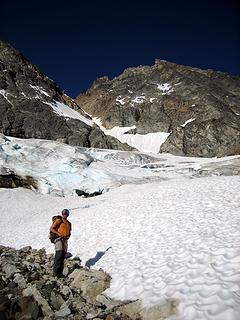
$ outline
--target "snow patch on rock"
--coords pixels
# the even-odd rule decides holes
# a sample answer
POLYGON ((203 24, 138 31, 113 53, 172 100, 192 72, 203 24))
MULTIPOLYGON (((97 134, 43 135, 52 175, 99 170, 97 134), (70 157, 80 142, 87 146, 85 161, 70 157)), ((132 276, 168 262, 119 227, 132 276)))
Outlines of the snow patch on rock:
POLYGON ((116 99, 116 102, 118 102, 122 105, 123 105, 127 102, 124 102, 125 98, 123 98, 120 96, 119 95, 116 99))
POLYGON ((184 127, 189 123, 195 121, 195 118, 190 118, 192 119, 189 119, 183 124, 180 126, 184 127))
POLYGON ((42 87, 30 85, 30 87, 34 89, 35 91, 41 95, 42 94, 48 97, 50 97, 50 96, 42 87))
POLYGON ((43 101, 43 103, 50 105, 54 111, 54 112, 63 117, 77 119, 83 122, 89 126, 93 126, 93 122, 94 123, 91 119, 88 119, 81 115, 80 113, 61 102, 55 101, 52 103, 43 101))
POLYGON ((145 99, 145 95, 139 95, 141 96, 137 96, 133 99, 132 100, 133 103, 142 104, 143 103, 145 99))
POLYGON ((113 129, 107 129, 102 126, 102 123, 100 118, 93 118, 94 121, 101 129, 106 135, 109 135, 114 137, 123 143, 126 143, 134 148, 135 148, 141 152, 147 152, 158 153, 160 149, 160 147, 166 140, 170 134, 171 133, 161 132, 149 133, 144 135, 140 134, 128 134, 127 132, 131 130, 136 128, 136 126, 135 125, 130 127, 121 127, 117 126, 112 128, 113 129))
POLYGON ((172 84, 166 83, 161 84, 155 83, 157 86, 158 90, 162 91, 163 96, 165 94, 171 94, 169 93, 174 92, 174 90, 171 85, 172 84))

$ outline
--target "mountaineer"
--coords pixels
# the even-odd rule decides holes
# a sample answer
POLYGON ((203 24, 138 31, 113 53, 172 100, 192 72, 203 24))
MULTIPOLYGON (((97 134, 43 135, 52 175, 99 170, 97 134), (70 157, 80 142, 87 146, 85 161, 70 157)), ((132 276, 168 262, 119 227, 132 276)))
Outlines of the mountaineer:
POLYGON ((54 275, 60 278, 64 277, 63 273, 65 256, 67 252, 68 244, 68 240, 71 235, 71 223, 68 221, 69 211, 68 209, 63 209, 61 213, 62 213, 62 216, 54 216, 52 219, 53 222, 50 228, 50 234, 52 238, 53 236, 53 242, 55 245, 55 254, 53 270, 54 275))

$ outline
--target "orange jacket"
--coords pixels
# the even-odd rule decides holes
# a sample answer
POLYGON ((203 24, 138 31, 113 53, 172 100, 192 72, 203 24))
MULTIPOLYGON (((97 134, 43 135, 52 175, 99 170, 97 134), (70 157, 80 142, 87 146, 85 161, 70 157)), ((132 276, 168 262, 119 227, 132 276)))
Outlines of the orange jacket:
POLYGON ((70 237, 71 233, 71 223, 68 221, 64 222, 63 220, 57 219, 56 219, 53 224, 54 229, 58 232, 64 237, 70 237))

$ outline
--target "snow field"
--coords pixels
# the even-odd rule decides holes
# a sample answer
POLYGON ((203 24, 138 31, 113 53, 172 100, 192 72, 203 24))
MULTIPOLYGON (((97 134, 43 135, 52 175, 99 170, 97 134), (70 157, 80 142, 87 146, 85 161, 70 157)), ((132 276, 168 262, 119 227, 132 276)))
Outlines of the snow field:
MULTIPOLYGON (((172 319, 237 319, 240 312, 239 305, 239 292, 240 275, 238 267, 240 263, 239 236, 238 224, 239 220, 239 210, 237 206, 239 199, 237 189, 231 181, 221 181, 220 185, 214 185, 207 179, 198 179, 192 182, 183 181, 182 186, 163 183, 152 193, 140 193, 134 200, 139 205, 130 205, 125 200, 114 216, 113 211, 111 217, 115 222, 116 229, 109 231, 116 242, 113 246, 114 260, 109 251, 96 265, 113 274, 113 282, 108 292, 112 296, 119 299, 129 299, 140 298, 148 305, 154 305, 168 298, 177 298, 181 301, 182 315, 172 319), (232 191, 224 192, 224 199, 221 191, 223 187, 235 189, 233 197, 232 191), (118 217, 119 210, 125 216, 118 217), (118 261, 111 267, 112 260, 118 261), (117 233, 121 234, 120 238, 116 238, 117 233)), ((106 214, 110 216, 110 211, 106 214)))
POLYGON ((111 287, 105 292, 116 299, 141 299, 146 307, 158 304, 169 298, 179 299, 178 315, 170 318, 176 320, 206 320, 238 320, 240 313, 240 236, 239 224, 240 220, 239 195, 240 179, 237 175, 233 177, 214 177, 176 180, 140 185, 125 185, 101 196, 86 199, 69 197, 65 198, 36 194, 28 190, 19 189, 9 190, 0 188, 0 203, 3 213, 0 223, 1 233, 0 243, 18 248, 27 245, 37 248, 45 247, 49 253, 54 251, 47 237, 48 230, 52 215, 58 213, 63 207, 72 208, 70 218, 73 228, 72 236, 69 242, 69 251, 74 255, 79 255, 84 264, 99 252, 105 253, 92 268, 102 268, 112 276, 111 287))
POLYGON ((160 149, 160 147, 167 139, 170 134, 171 133, 165 132, 161 132, 149 133, 144 135, 140 134, 128 134, 127 132, 132 129, 136 129, 136 126, 128 127, 121 127, 117 126, 112 128, 113 129, 107 129, 102 126, 102 123, 100 118, 93 117, 93 120, 100 128, 106 135, 109 135, 114 137, 123 143, 127 143, 130 146, 142 152, 147 152, 158 153, 160 149))

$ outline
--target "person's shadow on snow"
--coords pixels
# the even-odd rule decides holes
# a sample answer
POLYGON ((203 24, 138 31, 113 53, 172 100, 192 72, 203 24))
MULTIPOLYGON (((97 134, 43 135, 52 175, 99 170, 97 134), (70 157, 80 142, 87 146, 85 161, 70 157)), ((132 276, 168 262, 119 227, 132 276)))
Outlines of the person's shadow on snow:
POLYGON ((96 262, 100 260, 105 253, 110 249, 113 247, 110 247, 108 248, 104 251, 98 251, 95 256, 96 257, 90 258, 90 259, 86 261, 85 266, 89 268, 94 265, 95 265, 96 262))

